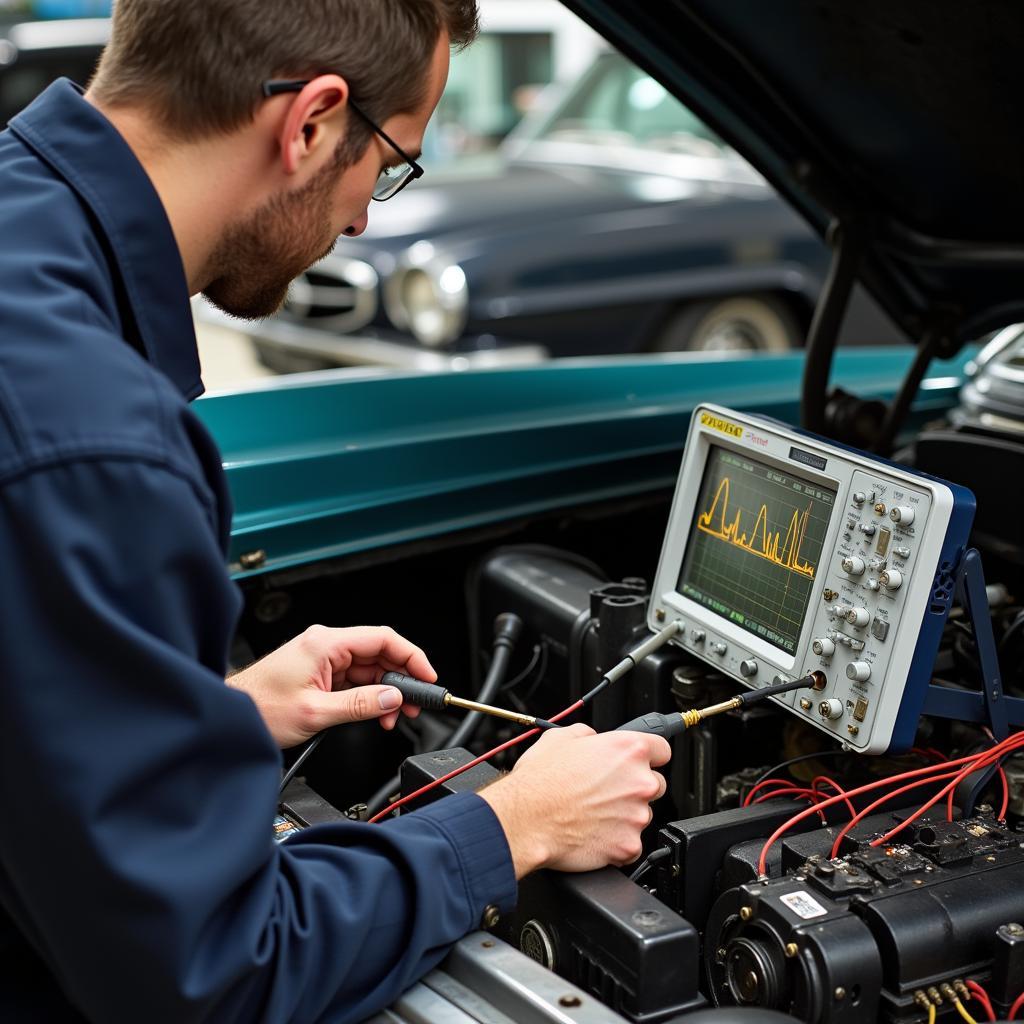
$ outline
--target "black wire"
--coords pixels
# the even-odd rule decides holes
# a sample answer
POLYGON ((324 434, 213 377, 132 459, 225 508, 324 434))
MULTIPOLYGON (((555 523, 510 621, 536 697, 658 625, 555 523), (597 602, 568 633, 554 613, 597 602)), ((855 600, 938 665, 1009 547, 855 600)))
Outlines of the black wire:
POLYGON ((641 863, 629 876, 629 880, 636 882, 657 862, 666 858, 672 853, 671 847, 663 847, 654 851, 644 859, 641 863))
POLYGON ((933 331, 919 344, 911 365, 897 395, 889 407, 876 439, 874 450, 883 455, 888 455, 899 430, 903 424, 918 392, 922 381, 935 354, 937 346, 937 337, 933 331))
POLYGON ((326 734, 327 730, 325 730, 316 735, 306 746, 283 776, 279 789, 279 794, 282 793, 301 767, 317 748, 322 741, 326 734))
POLYGON ((533 671, 540 660, 543 651, 547 645, 535 644, 533 650, 533 655, 527 666, 515 677, 511 680, 504 683, 501 688, 501 692, 505 692, 512 689, 528 677, 533 671))
POLYGON ((755 781, 751 787, 751 790, 768 779, 774 776, 776 772, 786 769, 795 764, 821 757, 833 757, 846 754, 847 752, 840 749, 826 750, 798 756, 783 762, 773 767, 767 771, 755 781))

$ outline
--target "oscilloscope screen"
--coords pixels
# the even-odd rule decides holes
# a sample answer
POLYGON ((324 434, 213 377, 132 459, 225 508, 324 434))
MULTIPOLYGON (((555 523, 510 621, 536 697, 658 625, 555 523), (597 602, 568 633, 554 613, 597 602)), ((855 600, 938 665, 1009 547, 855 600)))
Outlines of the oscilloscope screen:
POLYGON ((680 593, 786 652, 794 653, 812 590, 837 491, 713 444, 709 451, 678 585, 680 593))

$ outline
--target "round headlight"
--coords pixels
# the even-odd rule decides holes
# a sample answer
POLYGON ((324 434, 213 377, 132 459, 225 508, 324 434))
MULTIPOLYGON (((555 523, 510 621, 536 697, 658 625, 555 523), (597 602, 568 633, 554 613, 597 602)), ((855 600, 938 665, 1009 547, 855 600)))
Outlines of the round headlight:
POLYGON ((429 264, 400 271, 388 282, 387 291, 389 316, 397 327, 407 327, 421 344, 434 347, 444 345, 458 337, 465 324, 468 302, 466 277, 461 267, 454 265, 439 268, 429 264))

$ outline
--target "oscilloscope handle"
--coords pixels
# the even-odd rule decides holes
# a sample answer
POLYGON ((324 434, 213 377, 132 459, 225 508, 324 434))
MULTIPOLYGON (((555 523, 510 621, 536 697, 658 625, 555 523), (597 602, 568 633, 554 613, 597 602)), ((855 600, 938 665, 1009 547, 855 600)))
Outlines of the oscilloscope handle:
MULTIPOLYGON (((988 725, 996 742, 1006 738, 1010 724, 1024 724, 1024 699, 1004 696, 1003 687, 980 553, 972 548, 965 551, 957 571, 956 588, 960 601, 972 626, 982 677, 982 693, 954 690, 930 684, 924 707, 924 714, 984 723, 988 725)), ((972 814, 978 797, 999 766, 993 766, 968 778, 958 789, 956 799, 965 817, 972 814)))

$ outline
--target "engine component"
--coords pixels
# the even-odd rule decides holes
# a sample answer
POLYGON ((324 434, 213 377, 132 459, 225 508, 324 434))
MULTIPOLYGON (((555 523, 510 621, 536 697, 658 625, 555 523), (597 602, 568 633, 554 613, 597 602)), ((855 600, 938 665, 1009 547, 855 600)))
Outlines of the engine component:
MULTIPOLYGON (((890 814, 868 818, 861 840, 845 840, 842 857, 830 861, 828 854, 835 835, 825 828, 788 838, 783 844, 780 876, 768 881, 751 880, 726 890, 714 905, 706 927, 704 954, 711 995, 717 1003, 781 1009, 810 1024, 840 1021, 911 1021, 921 1016, 913 992, 972 976, 998 975, 1002 982, 994 997, 1004 1012, 1022 962, 1005 927, 1024 917, 1024 853, 1019 836, 988 815, 953 822, 925 818, 908 828, 905 844, 871 847, 868 840, 892 827, 890 814)), ((756 871, 755 842, 732 850, 722 876, 756 871)))

